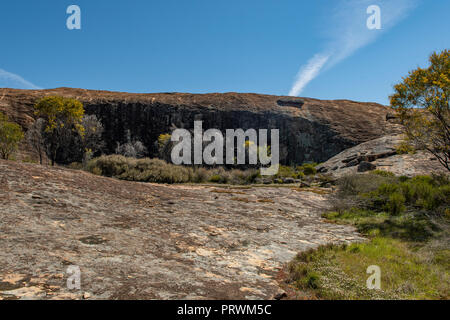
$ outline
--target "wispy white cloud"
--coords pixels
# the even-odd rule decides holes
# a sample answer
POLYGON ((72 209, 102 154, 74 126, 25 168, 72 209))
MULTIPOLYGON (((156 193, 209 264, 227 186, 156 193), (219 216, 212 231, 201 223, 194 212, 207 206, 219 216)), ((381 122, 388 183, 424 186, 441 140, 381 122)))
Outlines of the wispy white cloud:
POLYGON ((19 89, 41 89, 41 88, 26 80, 20 76, 2 69, 0 69, 0 87, 14 88, 19 89))
POLYGON ((354 53, 359 49, 373 42, 384 32, 391 28, 410 13, 417 5, 420 0, 342 0, 331 10, 327 25, 331 28, 325 31, 329 41, 324 45, 325 49, 321 52, 316 54, 301 68, 291 89, 289 95, 296 96, 300 94, 307 84, 320 74, 321 71, 327 70, 348 57, 354 53), (381 9, 381 30, 368 30, 366 23, 368 16, 366 9, 371 5, 378 5, 381 9))
POLYGON ((308 83, 317 76, 324 65, 329 59, 330 55, 317 54, 309 60, 307 64, 300 69, 297 75, 297 79, 294 84, 289 93, 289 95, 294 96, 301 92, 306 85, 308 83))

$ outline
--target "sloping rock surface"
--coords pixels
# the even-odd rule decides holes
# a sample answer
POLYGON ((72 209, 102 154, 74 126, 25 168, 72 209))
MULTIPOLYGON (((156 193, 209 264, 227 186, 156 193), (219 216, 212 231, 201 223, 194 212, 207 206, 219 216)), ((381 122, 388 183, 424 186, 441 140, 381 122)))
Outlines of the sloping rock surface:
POLYGON ((390 135, 369 141, 348 149, 329 159, 329 160, 317 167, 319 172, 330 174, 337 178, 345 175, 352 174, 363 171, 361 167, 389 171, 397 175, 413 176, 418 175, 428 175, 434 173, 448 173, 446 169, 440 165, 439 161, 435 157, 428 153, 422 151, 418 151, 413 154, 397 154, 396 147, 405 139, 400 135, 390 135))
POLYGON ((92 175, 85 172, 0 160, 0 299, 206 299, 268 299, 279 291, 277 275, 284 264, 292 259, 297 252, 326 243, 345 243, 362 240, 352 227, 325 223, 320 217, 320 211, 327 207, 327 195, 314 190, 279 187, 226 188, 222 186, 158 185, 123 181, 92 175), (81 269, 81 290, 69 290, 66 285, 69 275, 66 270, 71 264, 81 269))

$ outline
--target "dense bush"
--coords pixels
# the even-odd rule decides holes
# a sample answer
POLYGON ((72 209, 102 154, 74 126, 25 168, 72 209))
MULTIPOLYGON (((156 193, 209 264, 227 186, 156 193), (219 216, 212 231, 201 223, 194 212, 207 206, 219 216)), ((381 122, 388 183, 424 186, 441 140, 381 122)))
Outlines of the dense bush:
POLYGON ((354 175, 345 176, 337 180, 337 184, 339 188, 340 196, 347 196, 356 195, 373 191, 377 190, 380 186, 387 183, 391 183, 395 181, 395 177, 388 176, 377 174, 352 174, 354 175))
POLYGON ((403 211, 406 205, 417 209, 432 211, 430 210, 444 209, 450 205, 450 185, 448 179, 443 177, 418 176, 402 182, 398 181, 390 184, 382 184, 377 190, 372 192, 367 195, 372 201, 374 207, 381 206, 386 209, 392 214, 397 214, 403 211))
MULTIPOLYGON (((259 168, 248 168, 244 170, 236 169, 227 169, 223 167, 213 167, 181 166, 172 164, 160 159, 151 159, 147 158, 139 159, 116 154, 117 155, 105 155, 94 159, 88 162, 86 169, 92 173, 132 181, 172 183, 183 183, 187 182, 198 183, 217 183, 240 184, 271 183, 277 183, 284 184, 286 178, 300 179, 306 176, 302 170, 306 168, 313 168, 314 170, 310 169, 306 169, 307 173, 315 170, 314 164, 309 164, 297 167, 285 166, 280 166, 280 170, 276 175, 261 177, 259 168)), ((330 177, 321 174, 317 179, 320 183, 331 182, 330 177)), ((314 180, 312 176, 307 178, 314 180)), ((76 168, 75 164, 70 167, 76 168)))
POLYGON ((317 174, 317 169, 314 167, 318 164, 314 163, 306 163, 302 165, 294 167, 295 166, 285 166, 281 165, 280 164, 278 173, 275 176, 275 178, 287 178, 300 179, 306 176, 313 175, 317 174))
POLYGON ((313 175, 317 173, 317 171, 315 167, 315 164, 305 164, 300 167, 304 174, 307 175, 313 175))
POLYGON ((395 192, 390 195, 385 207, 390 214, 394 215, 398 215, 404 211, 405 209, 405 198, 402 193, 397 192, 395 192))
POLYGON ((409 144, 405 142, 402 142, 402 143, 395 147, 397 155, 398 154, 411 154, 415 153, 415 149, 409 144))
POLYGON ((276 175, 275 174, 276 178, 282 177, 287 178, 299 179, 304 176, 303 172, 291 166, 285 166, 281 165, 280 164, 278 173, 276 175))
POLYGON ((384 177, 395 177, 395 174, 391 172, 383 170, 372 170, 374 171, 370 171, 369 174, 372 174, 384 177))
MULTIPOLYGON (((82 124, 83 117, 85 111, 82 103, 75 99, 58 96, 48 96, 39 100, 34 107, 35 109, 35 115, 39 117, 43 122, 41 128, 42 142, 45 147, 44 149, 53 166, 56 163, 69 163, 77 160, 75 158, 78 151, 71 148, 76 145, 75 141, 79 138, 83 137, 85 130, 82 124)), ((83 152, 80 153, 82 158, 83 152)))
POLYGON ((107 176, 114 177, 125 180, 149 182, 175 183, 179 183, 191 181, 193 173, 192 169, 180 166, 170 165, 159 159, 139 159, 129 158, 119 155, 112 155, 108 156, 102 156, 90 161, 87 168, 90 172, 107 176))
POLYGON ((371 210, 378 211, 386 211, 392 215, 396 215, 400 214, 409 208, 428 211, 435 211, 444 212, 446 208, 450 205, 450 185, 447 176, 418 176, 413 178, 401 177, 398 178, 390 174, 380 172, 368 174, 360 174, 343 177, 337 181, 340 188, 340 194, 346 196, 353 196, 363 202, 365 207, 371 210))
POLYGON ((76 100, 57 96, 51 96, 40 99, 35 106, 35 114, 39 117, 29 128, 27 132, 27 139, 28 143, 39 158, 39 163, 43 164, 44 154, 51 160, 51 163, 68 164, 75 162, 82 162, 86 163, 96 152, 100 153, 104 146, 102 139, 102 134, 104 130, 102 124, 95 115, 84 115, 85 110, 82 103, 76 100))
POLYGON ((9 122, 7 116, 0 112, 0 158, 5 159, 9 159, 12 154, 17 150, 19 143, 24 137, 24 134, 20 125, 12 122, 9 122))
POLYGON ((162 160, 145 158, 141 159, 130 158, 120 155, 110 155, 96 158, 90 161, 87 166, 87 170, 95 174, 118 178, 125 180, 147 182, 170 183, 184 183, 188 182, 199 183, 205 182, 220 183, 243 184, 254 183, 259 176, 259 170, 253 169, 244 171, 235 169, 231 170, 226 170, 222 167, 214 168, 196 168, 169 164, 162 160))
MULTIPOLYGON (((413 178, 399 177, 384 177, 384 181, 376 189, 369 192, 361 192, 339 199, 333 207, 333 211, 324 213, 323 217, 329 220, 353 224, 357 227, 358 231, 371 237, 379 236, 418 242, 426 241, 441 233, 446 229, 448 234, 448 226, 446 227, 450 210, 450 182, 447 176, 417 176, 413 178)), ((374 178, 374 174, 365 174, 359 179, 374 178)), ((350 180, 354 181, 355 177, 350 180)))

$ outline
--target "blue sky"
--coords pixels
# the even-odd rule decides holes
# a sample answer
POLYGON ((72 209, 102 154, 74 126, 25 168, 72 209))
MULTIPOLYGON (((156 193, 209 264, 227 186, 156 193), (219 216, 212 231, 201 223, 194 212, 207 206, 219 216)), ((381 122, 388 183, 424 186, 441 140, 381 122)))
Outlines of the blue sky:
POLYGON ((432 51, 450 48, 450 1, 446 0, 269 0, 189 0, 131 0, 127 1, 85 0, 48 0, 32 1, 2 1, 0 8, 1 47, 0 54, 0 87, 33 88, 73 87, 133 92, 252 92, 285 95, 291 92, 299 76, 303 78, 305 69, 317 67, 314 57, 327 57, 326 61, 302 88, 298 95, 323 99, 346 99, 387 103, 394 84, 411 69, 427 65, 427 58, 432 51), (382 30, 368 30, 366 26, 366 7, 373 4, 381 7, 382 30), (76 3, 81 9, 82 30, 66 29, 67 7, 76 3))

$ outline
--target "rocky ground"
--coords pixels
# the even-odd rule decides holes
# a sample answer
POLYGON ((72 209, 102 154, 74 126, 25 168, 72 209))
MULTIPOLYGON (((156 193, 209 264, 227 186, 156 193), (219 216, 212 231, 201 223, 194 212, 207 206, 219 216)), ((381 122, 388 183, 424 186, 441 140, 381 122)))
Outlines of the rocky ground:
POLYGON ((161 185, 122 181, 93 175, 79 171, 0 160, 0 299, 268 299, 279 293, 279 275, 282 268, 297 252, 323 244, 363 240, 351 227, 324 223, 319 214, 327 205, 327 190, 272 186, 241 188, 220 186, 182 185, 161 185), (66 272, 70 265, 77 265, 81 271, 81 290, 69 290, 66 284, 68 276, 66 272))
POLYGON ((397 175, 403 175, 411 177, 418 175, 441 174, 448 174, 448 172, 432 154, 424 151, 416 151, 412 153, 398 154, 396 150, 399 145, 404 141, 403 135, 388 135, 383 137, 366 142, 345 150, 325 162, 317 167, 319 172, 329 174, 336 178, 348 175, 377 169, 391 172, 397 175))

